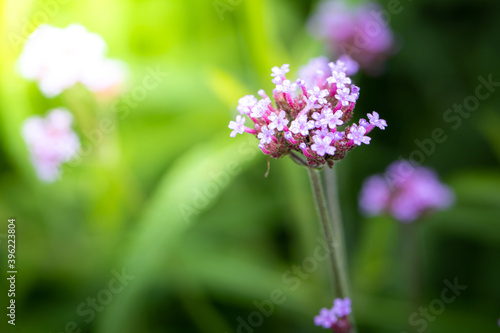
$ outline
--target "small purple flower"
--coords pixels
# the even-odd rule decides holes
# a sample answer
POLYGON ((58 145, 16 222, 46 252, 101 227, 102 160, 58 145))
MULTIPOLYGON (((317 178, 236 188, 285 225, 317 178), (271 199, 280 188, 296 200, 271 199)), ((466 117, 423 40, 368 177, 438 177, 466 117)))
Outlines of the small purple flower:
POLYGON ((80 145, 78 137, 74 132, 71 127, 73 120, 72 114, 66 109, 61 108, 51 110, 45 119, 38 116, 33 116, 25 120, 22 127, 22 135, 28 147, 31 157, 32 162, 39 178, 44 181, 51 182, 55 181, 59 175, 60 165, 70 160, 77 155, 80 145))
POLYGON ((312 90, 308 90, 309 100, 311 104, 315 104, 317 102, 321 105, 327 104, 327 102, 326 98, 329 94, 328 90, 322 90, 317 86, 315 86, 312 90))
POLYGON ((370 125, 370 123, 363 118, 362 117, 359 121, 359 126, 361 126, 365 128, 366 130, 370 125))
POLYGON ((321 308, 319 315, 315 316, 314 320, 315 326, 320 326, 326 329, 331 329, 337 333, 346 333, 350 332, 351 325, 348 317, 351 312, 351 300, 348 298, 340 299, 342 298, 336 298, 333 303, 333 307, 329 309, 327 308, 321 308))
POLYGON ((307 116, 306 114, 299 116, 297 119, 292 122, 290 127, 290 131, 295 134, 299 134, 299 132, 302 136, 306 136, 309 134, 309 130, 313 129, 315 127, 313 119, 308 121, 307 116))
POLYGON ((326 121, 325 116, 323 110, 320 112, 314 112, 312 115, 312 117, 315 121, 315 125, 317 128, 326 127, 326 121))
POLYGON ((423 167, 414 167, 409 161, 399 161, 393 163, 388 167, 384 176, 380 175, 376 175, 367 179, 363 185, 360 195, 359 204, 362 211, 368 215, 378 215, 384 212, 388 213, 401 222, 408 223, 412 222, 422 217, 432 211, 445 209, 451 205, 454 200, 454 196, 451 190, 440 182, 435 172, 430 169, 423 167))
POLYGON ((269 116, 269 120, 272 122, 268 125, 270 129, 276 129, 279 131, 283 131, 285 125, 286 126, 289 122, 288 118, 287 120, 285 111, 280 111, 280 113, 278 114, 274 113, 269 116))
POLYGON ((322 308, 318 316, 315 316, 314 321, 316 326, 321 326, 326 329, 331 328, 332 325, 336 322, 337 322, 337 318, 331 309, 323 308, 322 308))
POLYGON ((290 94, 294 93, 297 89, 297 84, 295 83, 293 83, 289 80, 284 80, 284 81, 276 86, 276 91, 285 93, 290 94))
POLYGON ((355 85, 352 85, 351 90, 351 94, 355 100, 356 102, 359 97, 360 88, 355 85))
POLYGON ((351 300, 348 298, 340 299, 342 298, 338 298, 334 300, 334 305, 332 310, 337 317, 341 317, 348 316, 351 312, 351 300))
POLYGON ((374 125, 378 127, 383 130, 384 130, 387 125, 386 121, 382 119, 379 119, 379 115, 377 112, 373 111, 373 114, 367 114, 370 124, 374 125))
POLYGON ((349 92, 349 88, 345 87, 338 90, 338 98, 336 94, 336 96, 342 103, 343 107, 349 105, 349 103, 355 103, 357 100, 359 96, 359 88, 354 85, 352 86, 352 90, 353 91, 349 92))
POLYGON ((251 112, 250 117, 255 118, 260 118, 264 115, 265 115, 271 102, 270 98, 266 97, 258 101, 258 103, 253 107, 251 112))
POLYGON ((341 132, 337 131, 334 133, 334 137, 333 137, 335 141, 339 141, 343 139, 345 135, 345 132, 341 132))
POLYGON ((328 136, 323 137, 323 138, 319 136, 314 136, 313 138, 314 144, 311 145, 311 149, 316 152, 319 156, 324 156, 325 154, 334 155, 336 148, 330 145, 332 141, 332 138, 328 136))
POLYGON ((270 129, 266 126, 264 126, 261 128, 261 132, 257 135, 258 139, 260 139, 260 145, 264 145, 269 144, 272 142, 273 137, 275 133, 275 131, 274 129, 270 129))
POLYGON ((314 136, 312 137, 317 137, 321 139, 323 139, 327 137, 329 138, 333 141, 335 137, 335 134, 330 131, 327 127, 324 127, 315 131, 314 132, 314 136))
POLYGON ((367 136, 365 136, 366 130, 367 129, 362 126, 358 126, 354 124, 350 127, 350 131, 347 137, 348 139, 353 140, 354 144, 355 144, 359 146, 363 143, 368 145, 370 142, 371 138, 367 136))
POLYGON ((336 85, 337 88, 343 88, 347 85, 351 84, 352 82, 350 78, 348 77, 344 71, 338 71, 337 69, 333 70, 332 68, 332 76, 328 78, 328 82, 336 85))
POLYGON ((323 121, 325 126, 327 126, 332 129, 336 129, 336 125, 337 126, 343 125, 344 122, 340 119, 343 117, 343 113, 341 110, 337 110, 334 114, 333 111, 329 108, 325 108, 324 110, 323 108, 324 119, 323 121))
POLYGON ((256 97, 252 95, 248 95, 243 97, 239 100, 237 110, 241 115, 248 114, 251 112, 251 108, 255 106, 258 102, 256 97))
POLYGON ((343 106, 348 106, 351 101, 352 103, 352 98, 348 88, 339 88, 341 89, 337 89, 337 93, 335 96, 335 98, 339 100, 340 104, 341 102, 343 106))
POLYGON ((233 130, 230 135, 230 136, 234 138, 237 134, 243 134, 243 133, 245 129, 244 122, 245 124, 246 119, 240 115, 237 115, 236 117, 236 121, 230 121, 228 127, 228 128, 233 130))
POLYGON ((272 79, 272 83, 274 83, 277 87, 278 90, 278 86, 282 84, 284 80, 282 79, 284 78, 277 76, 279 77, 276 77, 272 79))
POLYGON ((289 66, 291 65, 287 64, 285 64, 280 67, 278 67, 276 66, 271 69, 272 73, 271 76, 274 77, 279 77, 284 78, 289 71, 290 71, 289 66))

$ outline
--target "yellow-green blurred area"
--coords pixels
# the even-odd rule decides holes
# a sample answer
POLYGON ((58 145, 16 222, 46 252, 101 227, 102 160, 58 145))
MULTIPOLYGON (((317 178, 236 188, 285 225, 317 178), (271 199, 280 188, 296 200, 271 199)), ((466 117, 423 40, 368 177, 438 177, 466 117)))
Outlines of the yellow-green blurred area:
MULTIPOLYGON (((257 148, 258 141, 249 135, 229 138, 228 122, 235 117, 238 98, 262 88, 271 93, 270 68, 289 62, 293 74, 312 57, 322 55, 327 49, 307 32, 306 23, 317 1, 289 0, 221 0, 229 9, 220 16, 211 0, 49 0, 43 1, 1 0, 0 141, 0 265, 1 332, 59 332, 134 333, 183 332, 221 333, 238 332, 324 332, 312 322, 319 309, 331 306, 332 297, 326 261, 291 283, 289 273, 313 255, 321 235, 305 170, 287 159, 270 161, 270 173, 266 179, 267 159, 257 148), (75 22, 104 37, 110 57, 124 60, 131 71, 126 92, 115 100, 97 100, 81 85, 51 99, 43 97, 36 84, 17 75, 14 64, 28 35, 44 17, 54 26, 63 27, 75 22), (92 150, 78 162, 65 167, 62 179, 51 184, 38 181, 20 133, 23 120, 62 105, 75 114, 75 129, 83 142, 91 142, 92 150), (16 218, 16 327, 7 324, 7 219, 16 218), (131 98, 151 70, 169 73, 124 113, 116 113, 117 104, 131 98), (92 136, 102 118, 113 116, 114 129, 99 139, 92 136), (281 291, 280 304, 268 305, 275 290, 281 291), (115 275, 128 275, 120 282, 115 275)), ((481 76, 500 83, 500 3, 496 0, 401 0, 402 12, 392 16, 390 24, 397 35, 400 48, 381 77, 355 76, 354 81, 362 89, 354 119, 376 109, 389 125, 385 131, 374 131, 371 145, 358 148, 335 166, 339 181, 339 192, 347 239, 353 307, 360 333, 432 332, 437 333, 499 332, 500 308, 500 85, 471 112, 466 112, 456 129, 442 117, 448 109, 474 95, 481 76), (448 138, 423 157, 423 164, 434 168, 457 195, 454 207, 429 217, 411 228, 386 217, 367 219, 359 213, 356 200, 364 178, 383 171, 389 163, 421 149, 414 140, 429 140, 434 129, 441 128, 448 138), (438 304, 447 279, 468 287, 442 310, 438 304), (405 255, 408 232, 413 234, 420 248, 415 271, 405 255), (418 286, 418 298, 409 299, 413 285, 418 286), (431 308, 426 316, 420 309, 431 308)))

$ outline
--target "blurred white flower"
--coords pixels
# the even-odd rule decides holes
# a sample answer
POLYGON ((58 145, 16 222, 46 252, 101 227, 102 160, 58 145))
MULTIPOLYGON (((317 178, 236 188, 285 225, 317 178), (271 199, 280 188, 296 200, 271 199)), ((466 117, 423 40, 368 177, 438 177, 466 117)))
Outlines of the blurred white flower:
POLYGON ((39 87, 43 94, 48 97, 56 96, 66 89, 80 82, 87 86, 93 92, 103 91, 120 84, 124 80, 125 74, 125 66, 119 62, 105 58, 106 44, 100 35, 89 32, 82 25, 72 24, 65 28, 59 28, 44 24, 39 26, 28 39, 18 60, 18 68, 21 75, 28 79, 38 81, 39 87))
POLYGON ((126 80, 127 72, 127 68, 124 62, 112 59, 104 59, 92 64, 88 63, 88 70, 82 72, 81 81, 90 91, 97 93, 109 93, 115 96, 114 92, 119 89, 126 80))
POLYGON ((80 147, 80 142, 78 137, 71 128, 73 117, 69 111, 63 108, 50 110, 50 112, 45 119, 39 116, 33 116, 25 120, 22 127, 22 135, 28 147, 31 157, 32 162, 40 179, 48 182, 52 182, 56 180, 59 174, 59 169, 61 164, 70 160, 75 156, 80 147))

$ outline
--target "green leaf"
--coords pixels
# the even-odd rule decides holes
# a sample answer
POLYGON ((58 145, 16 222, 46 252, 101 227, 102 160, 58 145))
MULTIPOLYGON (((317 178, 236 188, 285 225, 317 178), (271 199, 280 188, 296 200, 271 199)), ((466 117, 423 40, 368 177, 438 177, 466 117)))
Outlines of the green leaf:
POLYGON ((130 332, 132 315, 136 312, 136 308, 143 300, 142 298, 150 283, 156 279, 161 264, 182 241, 182 235, 197 221, 197 216, 210 207, 230 182, 217 181, 217 175, 226 174, 232 180, 249 165, 257 151, 253 137, 243 141, 238 141, 227 144, 231 140, 225 132, 222 138, 215 139, 211 142, 194 147, 179 159, 171 169, 167 171, 137 224, 136 229, 130 242, 123 266, 129 274, 136 277, 111 306, 102 319, 98 328, 98 332, 130 332))

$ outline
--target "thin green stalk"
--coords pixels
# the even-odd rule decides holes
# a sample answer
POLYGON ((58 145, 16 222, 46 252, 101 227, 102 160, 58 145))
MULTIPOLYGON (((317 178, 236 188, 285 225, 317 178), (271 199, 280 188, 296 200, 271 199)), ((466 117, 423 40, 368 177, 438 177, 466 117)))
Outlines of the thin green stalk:
POLYGON ((341 255, 342 252, 341 245, 342 247, 341 236, 338 232, 337 227, 332 228, 333 225, 331 221, 330 215, 323 188, 319 171, 312 168, 308 168, 310 178, 315 202, 323 231, 325 235, 330 257, 331 266, 333 277, 333 284, 335 295, 336 297, 343 298, 348 297, 346 278, 346 273, 341 255))
MULTIPOLYGON (((331 221, 331 225, 333 233, 338 235, 339 248, 341 252, 340 256, 344 265, 347 261, 346 252, 344 238, 344 230, 342 221, 339 201, 338 196, 338 189, 335 171, 335 169, 326 169, 324 173, 325 177, 327 199, 331 221)), ((346 267, 343 267, 343 269, 346 273, 346 280, 348 280, 348 271, 346 267)))
POLYGON ((409 301, 410 308, 408 309, 408 313, 411 314, 419 303, 421 303, 422 287, 422 262, 420 254, 420 250, 418 234, 418 221, 409 224, 401 225, 403 256, 404 260, 403 267, 405 267, 405 275, 404 279, 406 284, 405 289, 406 287, 407 298, 409 301))
MULTIPOLYGON (((344 233, 339 201, 338 194, 338 189, 335 169, 325 169, 325 180, 327 197, 332 231, 334 235, 337 235, 338 240, 338 253, 340 270, 344 272, 342 276, 346 295, 343 297, 348 297, 349 285, 348 271, 346 263, 347 263, 347 258, 344 237, 344 233)), ((357 330, 354 318, 351 314, 351 326, 352 324, 351 332, 355 333, 357 330)))
POLYGON ((332 220, 341 220, 340 216, 341 216, 338 196, 337 185, 337 181, 334 167, 333 169, 328 169, 324 171, 325 177, 326 192, 328 200, 328 203, 332 220))

